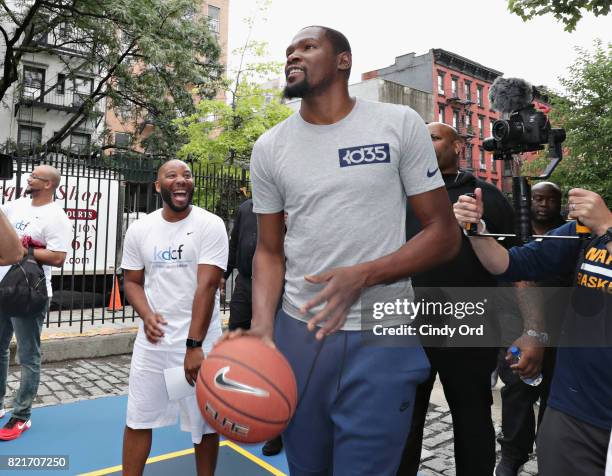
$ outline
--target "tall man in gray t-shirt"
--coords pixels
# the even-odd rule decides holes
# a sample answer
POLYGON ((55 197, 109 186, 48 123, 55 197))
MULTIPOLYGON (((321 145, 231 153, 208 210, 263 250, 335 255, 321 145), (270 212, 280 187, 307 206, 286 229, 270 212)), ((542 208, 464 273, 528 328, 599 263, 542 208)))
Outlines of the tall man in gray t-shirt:
MULTIPOLYGON (((410 423, 416 385, 427 377, 429 364, 415 336, 403 338, 404 347, 363 346, 362 338, 373 335, 373 303, 413 297, 409 276, 449 259, 458 251, 459 235, 425 124, 411 108, 356 100, 348 95, 348 82, 352 58, 349 44, 343 34, 325 27, 309 27, 298 32, 287 49, 286 76, 286 97, 302 97, 301 110, 266 133, 255 144, 251 164, 254 210, 258 217, 259 233, 253 265, 253 315, 251 332, 271 342, 272 338, 291 364, 298 382, 299 406, 283 437, 291 475, 364 474, 395 475, 410 423), (406 196, 422 224, 424 230, 405 245, 406 196), (282 311, 274 315, 285 280, 282 311), (283 211, 288 213, 287 233, 285 237, 283 211)), ((406 322, 390 317, 376 322, 386 327, 406 322)))

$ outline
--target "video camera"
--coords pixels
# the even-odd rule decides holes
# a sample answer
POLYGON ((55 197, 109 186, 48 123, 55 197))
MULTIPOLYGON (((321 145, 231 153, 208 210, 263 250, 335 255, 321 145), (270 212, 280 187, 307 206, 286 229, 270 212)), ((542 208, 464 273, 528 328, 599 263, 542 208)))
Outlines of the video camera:
POLYGON ((530 105, 513 113, 508 119, 501 119, 494 122, 492 128, 492 137, 483 141, 483 149, 493 152, 494 159, 499 160, 509 159, 512 154, 516 154, 540 150, 547 144, 560 155, 560 145, 566 138, 565 129, 551 128, 547 116, 541 111, 537 111, 532 103, 530 105))
POLYGON ((537 89, 522 79, 501 77, 496 79, 491 88, 489 95, 493 108, 508 118, 494 121, 492 128, 492 137, 483 141, 483 148, 487 151, 493 152, 493 159, 498 160, 511 160, 513 154, 543 150, 545 145, 549 146, 550 159, 557 159, 553 167, 547 171, 547 177, 541 176, 537 178, 547 178, 556 164, 562 157, 561 143, 566 139, 565 129, 552 128, 545 113, 536 109, 532 101, 542 97, 537 89))
POLYGON ((492 152, 495 160, 512 160, 514 154, 537 151, 548 145, 548 157, 550 161, 543 173, 536 177, 526 177, 513 172, 512 185, 512 192, 515 211, 517 233, 523 242, 531 240, 531 220, 530 216, 531 196, 529 179, 548 179, 562 158, 562 143, 566 137, 565 129, 552 128, 545 113, 536 109, 533 99, 543 99, 538 90, 522 79, 498 77, 490 88, 489 97, 493 108, 502 114, 502 118, 494 122, 492 128, 492 137, 483 141, 483 149, 492 152))

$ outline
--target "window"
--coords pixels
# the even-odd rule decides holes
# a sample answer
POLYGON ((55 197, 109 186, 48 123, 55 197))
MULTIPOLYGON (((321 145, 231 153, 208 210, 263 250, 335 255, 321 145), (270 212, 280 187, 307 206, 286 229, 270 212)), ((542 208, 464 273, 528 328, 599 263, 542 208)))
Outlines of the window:
POLYGON ((81 133, 72 133, 70 139, 70 148, 72 152, 81 153, 85 152, 89 149, 90 143, 90 135, 81 133))
POLYGON ((456 77, 452 77, 451 80, 451 88, 452 96, 454 97, 458 97, 458 78, 456 77))
POLYGON ((479 151, 479 166, 480 170, 486 170, 486 163, 485 156, 485 152, 483 148, 480 148, 479 151))
POLYGON ((208 4, 208 10, 209 26, 211 31, 218 35, 220 32, 220 8, 208 4))
POLYGON ((36 145, 40 145, 42 141, 42 128, 33 126, 18 124, 18 138, 17 140, 19 145, 24 146, 30 147, 36 145))
POLYGON ((26 66, 24 66, 23 96, 30 99, 38 99, 42 100, 45 80, 45 70, 43 69, 26 66))
POLYGON ((479 136, 481 139, 484 138, 484 117, 482 116, 478 116, 478 120, 479 136))
POLYGON ((464 87, 465 99, 469 101, 471 101, 472 96, 471 93, 471 82, 469 81, 465 81, 464 83, 464 87))
POLYGON ((70 36, 72 32, 72 26, 71 24, 66 22, 62 22, 59 27, 58 30, 58 35, 60 39, 68 39, 70 36))
POLYGON ((472 122, 471 117, 472 119, 472 116, 470 112, 467 112, 465 115, 465 125, 466 129, 471 129, 472 122))
POLYGON ((459 111, 457 110, 453 110, 453 119, 452 126, 456 129, 460 128, 459 127, 459 111))
POLYGON ((493 118, 489 118, 489 137, 492 137, 493 135, 493 125, 495 121, 495 119, 493 118))
POLYGON ((129 147, 131 142, 131 138, 130 134, 124 133, 116 133, 115 132, 114 137, 115 146, 120 147, 127 148, 129 147))
POLYGON ((91 78, 83 77, 75 77, 73 84, 73 106, 78 107, 82 104, 87 97, 90 96, 93 91, 93 81, 91 78))
POLYGON ((484 107, 484 96, 483 98, 484 92, 484 87, 481 85, 477 85, 477 100, 478 106, 483 107, 484 107))
POLYGON ((442 72, 438 72, 438 94, 443 95, 445 94, 444 85, 444 78, 445 74, 442 72))
MULTIPOLYGON (((37 33, 34 35, 33 40, 34 44, 43 45, 47 45, 49 38, 49 33, 48 29, 43 28, 44 32, 37 33)), ((45 25, 49 23, 49 15, 45 14, 38 13, 36 16, 36 22, 41 25, 45 25)))
POLYGON ((497 173, 497 161, 492 158, 494 157, 491 157, 491 170, 493 173, 497 173))
POLYGON ((466 146, 465 154, 465 158, 468 167, 471 167, 472 161, 472 144, 468 143, 466 146))
POLYGON ((60 95, 66 94, 65 93, 65 80, 66 78, 64 74, 58 74, 57 84, 56 89, 56 93, 60 95))
POLYGON ((439 111, 438 116, 438 122, 443 123, 445 123, 445 109, 444 105, 440 104, 438 104, 439 111))

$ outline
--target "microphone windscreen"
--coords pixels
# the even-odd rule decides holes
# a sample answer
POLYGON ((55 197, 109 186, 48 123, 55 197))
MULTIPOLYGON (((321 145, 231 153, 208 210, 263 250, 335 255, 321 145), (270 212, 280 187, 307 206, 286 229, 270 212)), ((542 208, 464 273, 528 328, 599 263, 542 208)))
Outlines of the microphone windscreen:
POLYGON ((509 113, 523 108, 531 104, 533 97, 533 89, 530 83, 520 78, 508 78, 498 77, 491 86, 489 93, 489 97, 493 109, 502 113, 509 113))

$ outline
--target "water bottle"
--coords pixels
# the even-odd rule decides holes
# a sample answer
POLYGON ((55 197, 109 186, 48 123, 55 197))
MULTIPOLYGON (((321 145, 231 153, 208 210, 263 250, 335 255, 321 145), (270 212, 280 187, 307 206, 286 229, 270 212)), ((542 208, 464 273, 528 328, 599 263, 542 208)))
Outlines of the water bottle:
MULTIPOLYGON (((529 385, 534 386, 538 386, 541 382, 543 378, 541 372, 538 376, 531 378, 526 378, 520 377, 523 382, 529 385)), ((512 356, 511 363, 512 364, 518 363, 521 357, 521 353, 520 349, 516 346, 511 346, 510 351, 512 356)))

